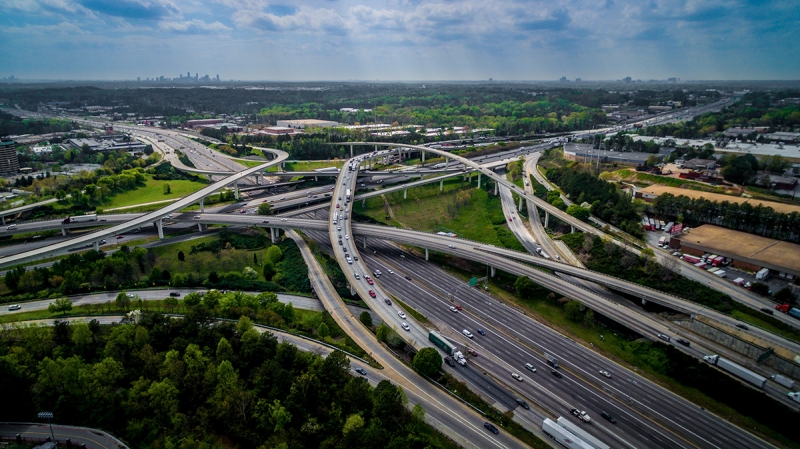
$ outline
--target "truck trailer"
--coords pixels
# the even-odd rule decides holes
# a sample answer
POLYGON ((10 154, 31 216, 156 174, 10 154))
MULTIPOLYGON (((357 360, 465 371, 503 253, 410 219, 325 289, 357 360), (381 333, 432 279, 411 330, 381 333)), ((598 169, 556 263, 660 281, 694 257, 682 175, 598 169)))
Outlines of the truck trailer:
POLYGON ((762 389, 766 383, 766 378, 740 365, 716 355, 710 355, 702 357, 706 362, 719 368, 744 380, 762 389))
POLYGON ((349 201, 351 197, 351 191, 350 189, 346 189, 346 200, 349 201))
POLYGON ((769 275, 769 269, 765 268, 760 269, 756 274, 756 279, 758 280, 762 280, 766 279, 769 275))
POLYGON ((83 215, 68 217, 61 222, 64 224, 83 222, 97 221, 97 214, 89 214, 87 215, 83 215))
POLYGON ((447 354, 452 356, 456 347, 439 333, 435 331, 429 331, 429 340, 442 350, 447 354))
POLYGON ((584 442, 589 444, 596 449, 610 449, 610 447, 576 425, 571 422, 566 418, 562 416, 557 419, 557 424, 566 429, 583 440, 584 442))
POLYGON ((594 447, 580 438, 569 430, 548 418, 545 418, 542 424, 542 429, 545 434, 563 446, 572 449, 595 449, 594 447))
POLYGON ((771 377, 774 381, 786 387, 791 390, 794 389, 795 381, 792 379, 779 374, 771 376, 771 377))

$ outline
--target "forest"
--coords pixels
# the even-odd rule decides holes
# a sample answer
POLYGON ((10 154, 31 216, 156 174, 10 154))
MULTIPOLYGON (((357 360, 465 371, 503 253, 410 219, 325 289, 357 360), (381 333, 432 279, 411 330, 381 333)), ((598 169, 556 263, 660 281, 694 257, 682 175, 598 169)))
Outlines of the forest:
POLYGON ((78 124, 70 120, 62 119, 50 119, 46 120, 36 119, 24 119, 0 110, 0 140, 6 140, 1 137, 12 135, 39 134, 66 132, 80 128, 78 124))
POLYGON ((404 390, 385 380, 372 387, 366 377, 349 375, 350 360, 339 350, 324 358, 286 343, 281 343, 269 332, 261 333, 247 318, 234 322, 213 322, 201 305, 193 306, 183 319, 171 319, 159 313, 130 314, 134 318, 113 326, 102 326, 96 321, 59 321, 52 327, 5 328, 0 337, 0 384, 7 386, 0 412, 1 421, 35 421, 37 410, 52 410, 57 423, 101 428, 117 436, 132 447, 145 448, 377 448, 449 448, 455 446, 423 422, 424 410, 419 405, 409 412, 404 390))

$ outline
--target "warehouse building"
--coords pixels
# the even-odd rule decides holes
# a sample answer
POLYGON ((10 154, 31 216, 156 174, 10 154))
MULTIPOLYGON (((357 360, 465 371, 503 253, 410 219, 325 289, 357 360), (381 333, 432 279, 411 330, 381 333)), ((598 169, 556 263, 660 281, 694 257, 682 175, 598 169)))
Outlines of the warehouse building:
POLYGON ((732 266, 745 270, 756 272, 763 268, 767 268, 775 274, 785 278, 792 279, 800 275, 800 245, 746 233, 712 225, 704 225, 691 229, 690 233, 674 235, 670 240, 670 247, 687 254, 699 256, 709 253, 732 259, 732 266))
POLYGON ((339 125, 339 123, 334 121, 321 120, 313 119, 298 119, 294 120, 278 120, 276 124, 277 127, 285 127, 304 130, 311 128, 316 128, 335 127, 339 125))

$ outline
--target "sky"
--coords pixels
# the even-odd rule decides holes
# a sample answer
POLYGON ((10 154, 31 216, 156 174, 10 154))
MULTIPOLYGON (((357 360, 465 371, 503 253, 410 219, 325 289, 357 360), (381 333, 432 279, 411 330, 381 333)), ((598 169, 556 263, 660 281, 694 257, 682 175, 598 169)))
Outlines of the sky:
POLYGON ((300 0, 290 1, 246 0, 0 0, 0 78, 83 80, 126 80, 163 76, 172 78, 188 72, 229 80, 306 81, 370 80, 395 81, 456 80, 555 80, 559 78, 594 80, 680 78, 684 80, 800 80, 800 0, 300 0))

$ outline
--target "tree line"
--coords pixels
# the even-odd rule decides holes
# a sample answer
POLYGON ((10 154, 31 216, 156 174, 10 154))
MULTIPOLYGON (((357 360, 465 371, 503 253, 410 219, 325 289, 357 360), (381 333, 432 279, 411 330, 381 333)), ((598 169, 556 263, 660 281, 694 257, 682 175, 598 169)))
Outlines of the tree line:
POLYGON ((271 333, 259 333, 250 321, 213 323, 199 308, 192 308, 184 319, 171 319, 158 313, 131 314, 133 320, 113 326, 101 326, 96 322, 57 322, 54 327, 7 328, 0 336, 0 384, 14 386, 5 393, 6 402, 15 406, 0 408, 0 419, 10 421, 34 421, 38 410, 52 410, 58 423, 100 428, 120 437, 132 447, 216 448, 221 447, 285 448, 443 448, 456 447, 423 423, 424 411, 420 406, 408 411, 403 390, 385 380, 372 387, 365 377, 349 375, 350 361, 338 350, 324 358, 278 341, 271 333))

